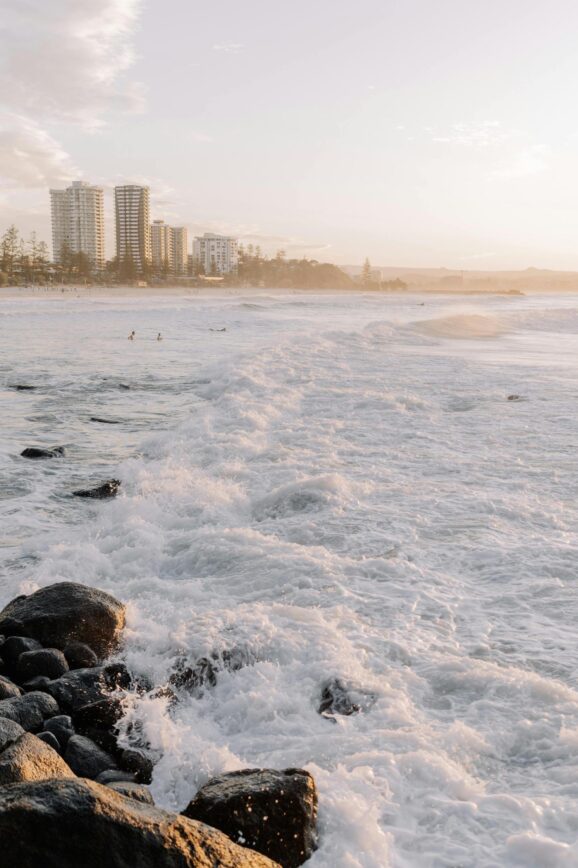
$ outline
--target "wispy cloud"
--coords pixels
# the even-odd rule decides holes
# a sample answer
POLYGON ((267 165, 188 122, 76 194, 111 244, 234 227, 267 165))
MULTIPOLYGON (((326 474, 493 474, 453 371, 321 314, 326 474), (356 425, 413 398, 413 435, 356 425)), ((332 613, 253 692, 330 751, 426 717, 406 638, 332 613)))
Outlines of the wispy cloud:
POLYGON ((69 156, 56 140, 37 124, 29 118, 12 113, 0 113, 0 178, 6 183, 14 186, 31 188, 51 186, 67 182, 79 175, 69 156))
POLYGON ((523 178, 540 174, 547 170, 549 166, 548 158, 549 154, 549 149, 544 145, 540 144, 536 144, 524 148, 506 160, 491 173, 493 177, 507 180, 510 179, 523 178))
POLYGON ((224 42, 212 45, 212 50, 218 52, 229 53, 234 54, 239 53, 245 48, 244 44, 240 43, 230 42, 224 42))
POLYGON ((516 134, 512 131, 503 129, 499 121, 485 121, 472 123, 462 122, 454 124, 442 132, 436 132, 430 127, 424 128, 424 132, 431 136, 433 142, 440 144, 446 144, 469 148, 483 149, 497 146, 510 139, 516 134))

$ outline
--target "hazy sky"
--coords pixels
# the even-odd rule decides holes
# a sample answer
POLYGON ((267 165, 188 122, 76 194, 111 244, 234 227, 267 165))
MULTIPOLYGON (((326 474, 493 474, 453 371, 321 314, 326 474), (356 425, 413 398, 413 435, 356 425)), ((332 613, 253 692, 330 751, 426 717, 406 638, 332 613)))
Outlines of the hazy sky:
MULTIPOLYGON (((0 0, 0 232, 10 222, 49 238, 49 188, 78 177, 107 186, 108 219, 114 183, 147 180, 153 192, 153 217, 188 225, 193 233, 209 230, 232 232, 267 248, 344 263, 359 263, 367 254, 374 264, 475 268, 542 267, 578 269, 578 110, 576 101, 578 5, 574 0, 297 0, 222 0, 218 3, 167 0, 0 0)), ((108 253, 113 254, 112 228, 109 224, 108 253)))

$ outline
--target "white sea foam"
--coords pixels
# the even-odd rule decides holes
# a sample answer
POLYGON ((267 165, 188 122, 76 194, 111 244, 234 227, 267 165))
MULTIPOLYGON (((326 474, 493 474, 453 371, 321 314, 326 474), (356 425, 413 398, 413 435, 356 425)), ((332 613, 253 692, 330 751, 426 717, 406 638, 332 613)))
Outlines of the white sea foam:
MULTIPOLYGON (((279 298, 260 311, 213 300, 135 302, 103 305, 47 303, 16 307, 0 343, 4 384, 31 379, 42 387, 35 393, 3 392, 9 435, 0 458, 6 496, 0 503, 7 538, 3 598, 60 579, 80 580, 111 590, 130 605, 124 657, 132 668, 162 686, 182 660, 236 658, 240 668, 222 666, 215 686, 181 696, 174 707, 153 692, 138 699, 126 714, 158 754, 152 790, 159 805, 180 809, 212 774, 248 766, 305 766, 314 774, 320 791, 320 846, 311 868, 567 867, 578 864, 577 554, 577 470, 574 456, 577 341, 572 331, 551 337, 551 322, 563 321, 569 300, 519 298, 481 301, 456 343, 439 332, 417 333, 415 297, 307 297, 307 308, 279 298), (369 698, 360 714, 328 720, 317 713, 322 685, 333 677, 369 698), (123 480, 122 495, 112 503, 87 506, 65 496, 77 481, 114 474, 123 480), (67 444, 67 460, 38 465, 16 458, 30 441, 67 444), (507 325, 481 341, 467 339, 473 315, 507 325), (121 425, 95 427, 86 421, 92 412, 115 414, 121 425), (222 336, 208 332, 217 321, 228 329, 222 336), (126 334, 134 327, 138 341, 127 347, 126 334)), ((433 322, 455 322, 455 301, 426 298, 433 322)))

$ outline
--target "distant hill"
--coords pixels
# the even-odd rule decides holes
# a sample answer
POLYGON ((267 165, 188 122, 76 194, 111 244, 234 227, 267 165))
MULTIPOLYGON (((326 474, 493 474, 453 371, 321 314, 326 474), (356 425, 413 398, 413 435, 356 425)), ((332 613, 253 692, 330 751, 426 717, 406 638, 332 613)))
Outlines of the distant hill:
MULTIPOLYGON (((392 280, 398 278, 408 284, 408 289, 448 291, 498 291, 578 291, 578 272, 530 268, 523 270, 500 271, 480 270, 459 270, 443 268, 420 268, 395 266, 373 266, 371 271, 380 273, 382 280, 392 280)), ((361 274, 362 266, 346 265, 341 267, 348 274, 355 278, 361 274)))

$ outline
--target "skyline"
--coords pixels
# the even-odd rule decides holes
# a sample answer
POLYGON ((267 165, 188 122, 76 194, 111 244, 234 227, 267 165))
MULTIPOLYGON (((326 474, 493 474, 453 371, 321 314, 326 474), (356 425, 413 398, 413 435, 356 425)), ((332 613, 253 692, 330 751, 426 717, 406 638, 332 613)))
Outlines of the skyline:
POLYGON ((151 187, 151 217, 187 227, 191 236, 210 230, 291 254, 349 265, 368 257, 377 265, 491 270, 527 268, 578 269, 576 223, 578 122, 567 100, 568 83, 578 64, 570 39, 578 10, 567 0, 552 5, 490 2, 484 9, 444 0, 433 9, 423 0, 397 4, 365 0, 354 9, 345 3, 318 2, 313 9, 300 2, 283 11, 256 0, 239 8, 229 1, 215 11, 178 0, 159 6, 143 0, 104 0, 96 11, 88 0, 32 0, 24 6, 14 0, 2 0, 2 98, 0 108, 0 219, 51 240, 48 189, 82 179, 105 188, 107 257, 113 256, 112 187, 122 183, 145 183, 151 187), (561 33, 560 14, 568 24, 561 33))

